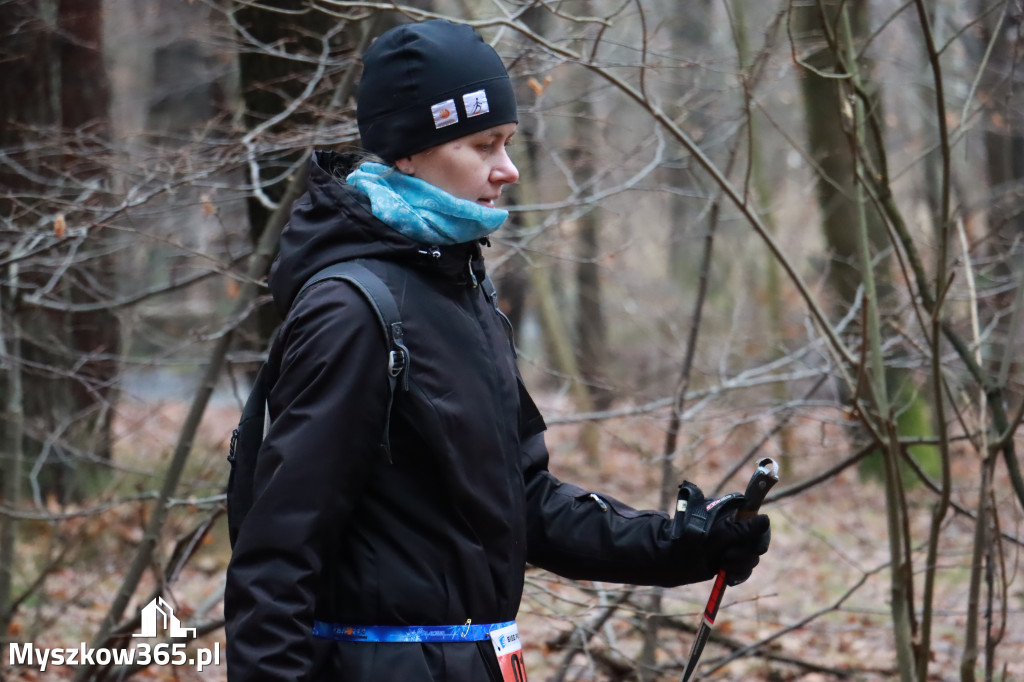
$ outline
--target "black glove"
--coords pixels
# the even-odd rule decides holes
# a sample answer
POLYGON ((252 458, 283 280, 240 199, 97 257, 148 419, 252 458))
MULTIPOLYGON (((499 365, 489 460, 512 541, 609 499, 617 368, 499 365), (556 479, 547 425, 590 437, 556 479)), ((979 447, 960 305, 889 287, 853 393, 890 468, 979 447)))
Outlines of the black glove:
POLYGON ((759 556, 767 551, 770 541, 770 522, 765 514, 740 521, 736 520, 736 512, 744 506, 745 498, 741 493, 732 493, 709 501, 694 483, 684 482, 680 489, 671 536, 690 553, 700 553, 704 569, 693 572, 688 581, 701 581, 715 576, 720 569, 725 571, 727 584, 734 587, 749 578, 753 569, 759 562, 759 556))
POLYGON ((740 584, 749 578, 753 569, 759 562, 759 556, 765 553, 769 547, 771 534, 769 516, 762 514, 743 520, 736 520, 734 513, 718 518, 708 532, 705 545, 709 564, 725 571, 727 585, 732 586, 740 584))

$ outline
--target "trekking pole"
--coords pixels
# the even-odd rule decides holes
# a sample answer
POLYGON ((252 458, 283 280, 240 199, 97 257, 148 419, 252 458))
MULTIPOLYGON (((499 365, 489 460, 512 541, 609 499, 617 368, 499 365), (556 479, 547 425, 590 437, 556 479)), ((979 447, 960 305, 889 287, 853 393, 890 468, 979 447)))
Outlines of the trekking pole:
MULTIPOLYGON (((748 484, 744 494, 745 500, 743 506, 736 513, 737 520, 749 519, 757 515, 761 504, 770 488, 779 481, 778 464, 774 459, 766 457, 759 460, 758 465, 748 484)), ((725 590, 725 571, 721 569, 717 575, 703 615, 702 622, 693 645, 683 674, 679 682, 688 682, 696 668, 698 661, 712 630, 725 590)))

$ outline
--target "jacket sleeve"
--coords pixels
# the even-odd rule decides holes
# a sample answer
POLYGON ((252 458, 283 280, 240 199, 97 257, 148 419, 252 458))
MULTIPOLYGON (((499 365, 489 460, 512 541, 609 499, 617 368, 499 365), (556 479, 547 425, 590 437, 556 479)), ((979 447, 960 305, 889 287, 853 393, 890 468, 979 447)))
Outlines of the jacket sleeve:
POLYGON ((543 421, 532 400, 520 383, 521 405, 520 428, 527 502, 527 558, 530 563, 567 578, 670 587, 710 579, 715 573, 707 564, 700 549, 671 538, 672 521, 666 512, 637 510, 607 495, 592 492, 559 480, 549 472, 543 421))
POLYGON ((242 523, 227 572, 225 604, 228 676, 231 682, 308 680, 313 654, 314 605, 326 550, 349 518, 369 471, 379 456, 386 415, 387 379, 387 346, 374 312, 358 292, 344 281, 329 280, 310 288, 295 306, 282 328, 280 374, 270 393, 271 426, 260 449, 256 467, 253 506, 242 523))

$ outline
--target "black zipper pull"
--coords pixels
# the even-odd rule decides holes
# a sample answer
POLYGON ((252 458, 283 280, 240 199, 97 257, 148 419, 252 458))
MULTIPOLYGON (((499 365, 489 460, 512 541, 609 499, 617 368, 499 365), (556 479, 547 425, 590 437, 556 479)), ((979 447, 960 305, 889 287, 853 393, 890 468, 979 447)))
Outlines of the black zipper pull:
POLYGON ((236 454, 235 452, 239 436, 239 429, 235 428, 232 433, 229 446, 229 453, 227 457, 228 462, 234 464, 236 458, 236 454))

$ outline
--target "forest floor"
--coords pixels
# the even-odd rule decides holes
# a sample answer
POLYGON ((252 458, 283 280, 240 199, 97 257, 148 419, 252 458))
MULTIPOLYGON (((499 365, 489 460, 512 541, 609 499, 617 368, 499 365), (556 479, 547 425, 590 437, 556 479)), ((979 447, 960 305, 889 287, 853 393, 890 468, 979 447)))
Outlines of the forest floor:
MULTIPOLYGON (((745 457, 777 456, 782 464, 782 480, 766 506, 774 528, 771 549, 747 583, 729 589, 697 675, 708 679, 762 681, 897 680, 890 609, 889 543, 882 485, 862 480, 854 466, 798 494, 785 495, 788 488, 832 467, 852 451, 842 436, 842 425, 816 414, 795 418, 787 432, 750 454, 766 426, 730 414, 684 435, 693 445, 679 456, 685 476, 710 493, 730 468, 745 457), (779 438, 785 439, 788 456, 780 455, 779 438)), ((664 590, 565 581, 531 568, 519 620, 531 681, 631 679, 653 614, 659 626, 654 664, 658 681, 678 680, 711 583, 664 590)), ((89 646, 139 544, 147 508, 137 503, 115 505, 101 513, 22 523, 17 577, 23 587, 49 567, 40 591, 24 603, 9 632, 13 640, 40 650, 89 646)), ((548 430, 553 472, 563 479, 642 508, 658 508, 664 431, 659 420, 603 422, 600 458, 589 458, 578 449, 578 427, 559 425, 548 430)), ((974 523, 964 514, 950 511, 943 522, 935 592, 929 680, 958 680, 966 638, 974 523)), ((982 576, 979 644, 984 648, 986 625, 1000 639, 995 649, 994 680, 1024 680, 1024 550, 1009 540, 998 545, 1002 553, 992 592, 982 576), (994 595, 991 621, 985 619, 988 594, 994 595)), ((153 490, 160 479, 144 472, 163 470, 187 406, 166 402, 124 406, 118 422, 119 492, 153 490)), ((227 472, 224 454, 238 408, 216 404, 208 410, 165 537, 181 536, 209 514, 210 505, 186 503, 218 492, 227 472)), ((219 598, 229 552, 223 517, 163 595, 184 622, 215 623, 221 618, 219 598)), ((198 673, 194 666, 152 665, 134 675, 135 680, 226 680, 222 628, 192 641, 184 655, 194 658, 200 648, 219 651, 221 662, 198 673)), ((915 607, 919 613, 924 579, 924 551, 935 495, 919 484, 908 492, 914 546, 915 607)), ((953 502, 975 509, 981 463, 970 450, 953 453, 953 502)), ((4 647, 0 681, 71 680, 75 666, 12 665, 10 649, 4 647)), ((999 465, 995 488, 1002 532, 1024 538, 1024 519, 999 465)), ((136 610, 156 592, 149 574, 129 612, 136 610)), ((730 478, 722 492, 743 488, 752 463, 730 478)), ((564 406, 553 397, 542 409, 551 416, 564 406)), ((978 679, 984 679, 984 655, 978 657, 978 679)))

